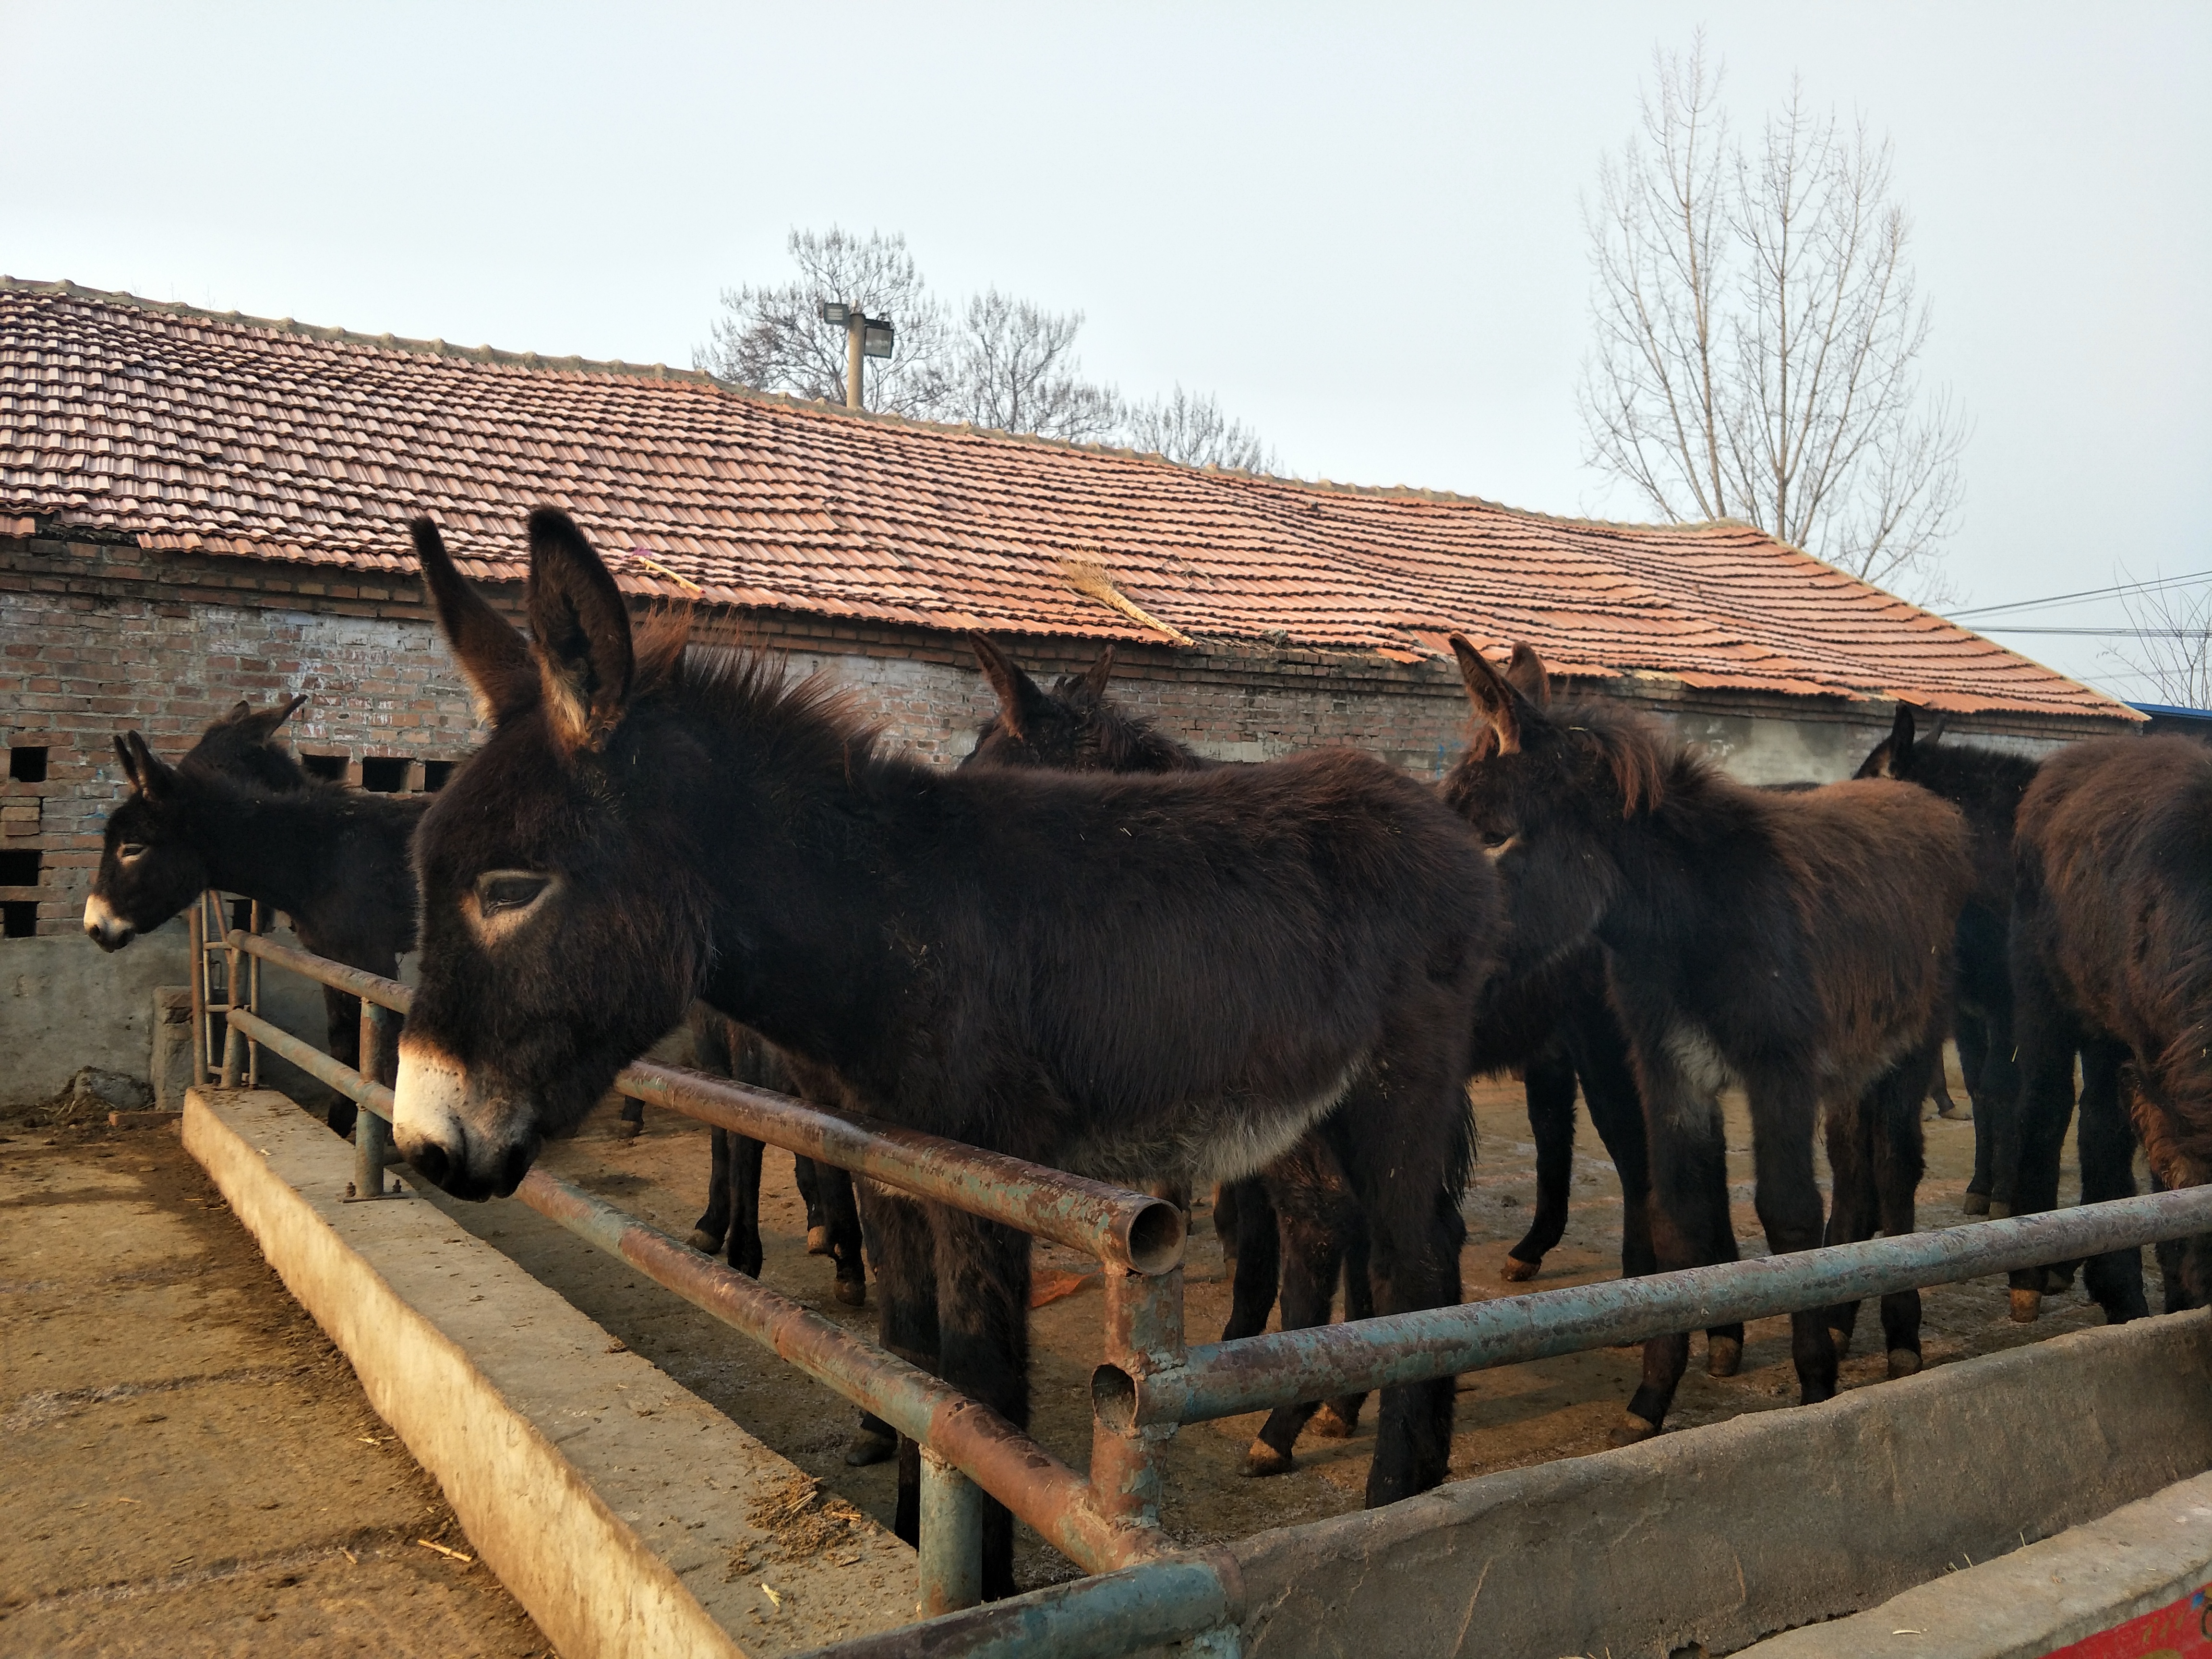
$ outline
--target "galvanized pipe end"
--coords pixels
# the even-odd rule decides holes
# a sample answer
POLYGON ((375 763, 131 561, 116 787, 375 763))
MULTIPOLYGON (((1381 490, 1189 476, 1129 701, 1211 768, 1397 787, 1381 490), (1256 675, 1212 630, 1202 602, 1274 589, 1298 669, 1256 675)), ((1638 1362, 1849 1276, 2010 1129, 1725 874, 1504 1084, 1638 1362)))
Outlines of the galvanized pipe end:
POLYGON ((1129 1267, 1147 1276, 1167 1273, 1182 1263, 1188 1222, 1181 1207, 1164 1200, 1158 1200, 1139 1209, 1119 1225, 1120 1242, 1129 1267))

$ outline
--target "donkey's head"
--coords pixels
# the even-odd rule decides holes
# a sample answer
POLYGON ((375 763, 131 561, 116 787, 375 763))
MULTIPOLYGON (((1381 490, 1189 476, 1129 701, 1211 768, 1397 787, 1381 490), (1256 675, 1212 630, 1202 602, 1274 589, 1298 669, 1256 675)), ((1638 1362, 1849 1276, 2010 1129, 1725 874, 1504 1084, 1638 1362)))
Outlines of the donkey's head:
POLYGON ((1113 666, 1113 647, 1109 644, 1085 675, 1063 677, 1050 691, 1046 690, 988 637, 975 632, 969 636, 981 668, 999 703, 999 714, 979 727, 975 748, 963 763, 1006 765, 1071 770, 1103 769, 1097 755, 1102 736, 1102 724, 1113 712, 1103 696, 1113 666))
POLYGON ((105 826, 102 859, 83 915, 84 930, 104 951, 115 951, 179 914, 210 884, 207 866, 192 830, 193 781, 157 757, 139 732, 133 731, 115 737, 115 748, 132 791, 111 813, 105 826))
POLYGON ((1474 827, 1504 882, 1511 921, 1508 957, 1516 972, 1537 967, 1581 941, 1601 919, 1623 884, 1618 843, 1624 825, 1658 804, 1664 775, 1662 743, 1627 711, 1594 702, 1552 706, 1549 675, 1534 649, 1518 643, 1502 673, 1461 635, 1450 640, 1475 716, 1470 746, 1443 781, 1444 799, 1474 827))
POLYGON ((303 693, 258 711, 241 700, 222 718, 212 724, 179 764, 187 769, 198 768, 276 790, 295 790, 305 787, 308 778, 289 751, 271 740, 276 732, 308 699, 303 693))
POLYGON ((698 984, 708 947, 708 902, 677 796, 705 769, 706 758, 653 690, 672 674, 683 642, 678 630, 634 641, 629 614, 611 576, 566 514, 542 507, 529 518, 528 641, 461 577, 428 519, 415 521, 413 538, 445 635, 495 732, 427 811, 413 847, 421 892, 420 981, 402 1037, 394 1124, 398 1147, 421 1173, 459 1197, 482 1198, 514 1190, 546 1137, 574 1127, 625 1064, 678 1023, 698 984))
POLYGON ((1917 739, 1916 717, 1911 707, 1900 702, 1895 710, 1891 734, 1872 750, 1854 774, 1856 779, 1883 778, 1911 781, 1915 777, 1920 759, 1942 738, 1947 716, 1939 714, 1924 741, 1917 739))

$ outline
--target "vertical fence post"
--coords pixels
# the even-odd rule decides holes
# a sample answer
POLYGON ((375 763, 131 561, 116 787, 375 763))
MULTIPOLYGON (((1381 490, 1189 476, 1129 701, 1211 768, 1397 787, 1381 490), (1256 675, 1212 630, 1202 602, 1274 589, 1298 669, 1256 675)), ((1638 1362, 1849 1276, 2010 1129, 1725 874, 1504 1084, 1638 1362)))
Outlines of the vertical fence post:
MULTIPOLYGON (((258 1015, 263 963, 260 957, 248 957, 246 963, 247 980, 246 1003, 249 1011, 258 1015)), ((258 900, 252 902, 249 915, 249 931, 257 935, 265 933, 270 925, 270 918, 258 900)), ((248 1042, 246 1087, 258 1089, 258 1043, 248 1042)))
MULTIPOLYGON (((1104 1362, 1139 1378, 1182 1367, 1186 1363, 1183 1328, 1183 1273, 1180 1266, 1161 1274, 1146 1275, 1108 1263, 1103 1266, 1106 1308, 1104 1362)), ((1128 1524, 1158 1528, 1162 1485, 1160 1466, 1166 1442, 1175 1432, 1175 1425, 1137 1425, 1117 1431, 1095 1419, 1090 1479, 1094 1499, 1102 1513, 1128 1524)))
MULTIPOLYGON (((388 1122, 364 1103, 358 1107, 354 1127, 356 1172, 351 1194, 356 1198, 386 1197, 385 1163, 391 1144, 388 1122)), ((363 1078, 390 1086, 396 1079, 397 1060, 393 1012, 363 998, 361 1004, 360 1034, 360 1069, 363 1078)))
POLYGON ((921 1448, 920 1540, 921 1615, 928 1618, 978 1605, 981 1599, 981 1522, 984 1494, 954 1466, 926 1446, 921 1448))
POLYGON ((191 1018, 192 1025, 191 1087, 204 1087, 209 1078, 209 997, 207 945, 205 926, 205 893, 197 896, 189 909, 191 1018))
MULTIPOLYGON (((246 1044, 243 1032, 226 1019, 220 1086, 227 1091, 239 1088, 246 1061, 246 1044)), ((240 993, 243 981, 244 953, 234 945, 226 947, 226 1014, 242 1006, 240 993)))

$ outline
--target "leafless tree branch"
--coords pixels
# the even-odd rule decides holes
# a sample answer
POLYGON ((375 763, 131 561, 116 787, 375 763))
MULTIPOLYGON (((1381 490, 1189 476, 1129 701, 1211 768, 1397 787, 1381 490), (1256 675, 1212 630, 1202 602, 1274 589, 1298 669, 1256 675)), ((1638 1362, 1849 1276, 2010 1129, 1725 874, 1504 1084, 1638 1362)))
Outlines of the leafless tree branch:
POLYGON ((1250 429, 1227 416, 1212 394, 1189 393, 1178 383, 1173 394, 1127 409, 1124 440, 1128 447, 1190 465, 1211 465, 1258 473, 1273 473, 1279 465, 1273 451, 1250 429))
MULTIPOLYGON (((2212 586, 2138 587, 2121 599, 2134 633, 2122 644, 2106 647, 2105 654, 2153 687, 2160 702, 2192 708, 2212 708, 2212 586)), ((2124 570, 2121 580, 2133 584, 2134 579, 2124 570)))

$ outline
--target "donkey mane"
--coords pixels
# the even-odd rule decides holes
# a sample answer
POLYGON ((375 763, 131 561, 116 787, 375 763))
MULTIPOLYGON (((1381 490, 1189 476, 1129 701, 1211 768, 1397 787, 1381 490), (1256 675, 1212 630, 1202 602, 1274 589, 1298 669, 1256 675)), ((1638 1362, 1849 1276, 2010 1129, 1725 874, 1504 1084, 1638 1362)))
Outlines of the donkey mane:
MULTIPOLYGON (((1610 698, 1578 698, 1553 702, 1543 708, 1542 730, 1594 757, 1611 777, 1622 799, 1622 818, 1657 809, 1671 790, 1695 793, 1701 787, 1724 776, 1710 757, 1687 745, 1652 717, 1610 698)), ((1470 723, 1468 744, 1459 766, 1481 763, 1496 757, 1498 732, 1479 714, 1470 723)))
POLYGON ((1096 694, 1085 676, 1070 673, 1057 678, 1049 694, 1079 713, 1097 748, 1099 769, 1121 773, 1202 769, 1214 764, 1184 743, 1157 730, 1151 720, 1131 714, 1111 700, 1096 694))

